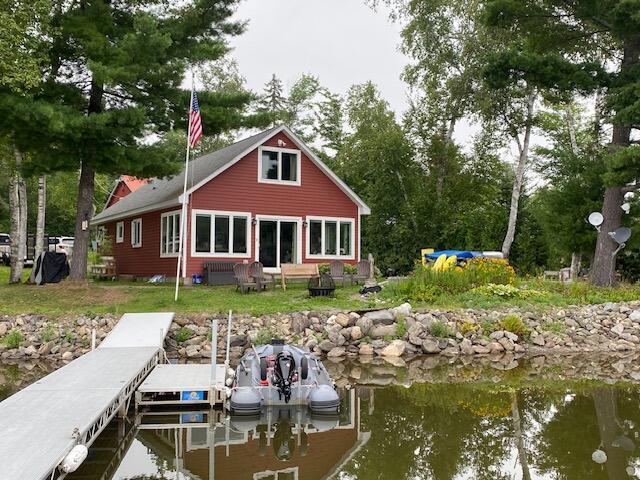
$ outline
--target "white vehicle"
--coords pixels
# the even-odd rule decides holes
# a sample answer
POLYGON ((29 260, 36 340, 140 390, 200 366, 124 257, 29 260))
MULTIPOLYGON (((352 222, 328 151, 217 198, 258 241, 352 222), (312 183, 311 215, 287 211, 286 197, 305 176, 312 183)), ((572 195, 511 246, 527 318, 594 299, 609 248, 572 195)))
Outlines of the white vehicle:
POLYGON ((10 261, 10 251, 11 243, 10 236, 5 233, 0 233, 0 264, 9 265, 10 261))
POLYGON ((64 253, 70 257, 73 252, 74 241, 74 237, 49 237, 49 251, 59 253, 64 253))

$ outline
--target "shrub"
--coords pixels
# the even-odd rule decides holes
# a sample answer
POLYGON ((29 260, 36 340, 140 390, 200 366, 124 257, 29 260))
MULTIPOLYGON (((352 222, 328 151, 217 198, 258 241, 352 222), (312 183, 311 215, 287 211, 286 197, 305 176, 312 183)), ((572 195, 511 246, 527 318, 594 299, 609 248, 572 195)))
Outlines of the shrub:
POLYGON ((451 327, 445 323, 438 321, 434 321, 431 326, 430 329, 431 334, 436 337, 441 338, 454 337, 455 333, 451 327))
POLYGON ((355 265, 349 264, 345 264, 345 268, 344 269, 346 274, 350 274, 349 275, 358 273, 357 272, 357 268, 355 265))
POLYGON ((192 330, 185 327, 181 327, 178 331, 176 335, 176 340, 178 343, 182 343, 186 341, 191 338, 193 334, 192 330))
POLYGON ((325 274, 329 274, 330 272, 330 264, 324 263, 318 265, 318 270, 320 275, 325 274))
POLYGON ((258 345, 262 345, 269 344, 274 337, 276 336, 276 332, 270 327, 262 327, 257 333, 253 342, 258 345))
POLYGON ((514 314, 509 314, 501 319, 499 322, 500 329, 511 332, 521 337, 525 337, 530 334, 530 330, 519 316, 514 314))
POLYGON ((471 333, 475 333, 479 330, 479 325, 476 323, 472 322, 468 320, 464 320, 464 321, 459 323, 458 328, 458 329, 462 335, 471 334, 471 333))
POLYGON ((502 298, 524 298, 524 299, 537 296, 543 296, 547 293, 538 290, 528 289, 522 289, 509 284, 495 284, 491 283, 473 289, 472 293, 488 296, 496 296, 502 298))
POLYGON ((493 332, 495 331, 497 326, 496 323, 490 320, 483 320, 481 324, 481 329, 484 335, 488 335, 493 332))
POLYGON ((47 342, 52 341, 55 337, 55 331, 52 325, 48 325, 42 330, 41 334, 41 338, 43 342, 47 342))
POLYGON ((406 320, 404 318, 400 318, 396 324, 396 338, 403 338, 406 334, 408 329, 406 320))
POLYGON ((5 344, 8 348, 18 348, 22 342, 23 342, 24 338, 21 332, 17 330, 13 329, 4 336, 3 340, 5 344))

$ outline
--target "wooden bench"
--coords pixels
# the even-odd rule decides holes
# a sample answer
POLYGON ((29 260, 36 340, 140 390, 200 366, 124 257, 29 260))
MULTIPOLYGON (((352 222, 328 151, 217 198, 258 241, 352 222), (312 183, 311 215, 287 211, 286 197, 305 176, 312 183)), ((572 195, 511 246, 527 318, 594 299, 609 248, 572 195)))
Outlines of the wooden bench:
POLYGON ((319 275, 318 265, 314 263, 312 264, 281 264, 281 283, 283 290, 286 290, 286 279, 308 279, 320 276, 319 275))
POLYGON ((105 278, 116 279, 116 267, 115 258, 111 256, 103 256, 102 258, 103 264, 91 265, 91 275, 97 278, 105 278))

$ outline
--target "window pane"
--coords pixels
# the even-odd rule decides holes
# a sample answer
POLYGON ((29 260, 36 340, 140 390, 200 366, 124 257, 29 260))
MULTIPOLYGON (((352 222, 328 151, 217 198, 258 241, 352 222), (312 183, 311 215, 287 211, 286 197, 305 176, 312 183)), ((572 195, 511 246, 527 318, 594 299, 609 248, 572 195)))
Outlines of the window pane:
POLYGON ((196 240, 195 251, 198 252, 205 252, 207 253, 211 251, 211 215, 196 215, 196 225, 195 242, 196 240))
POLYGON ((278 170, 278 156, 277 152, 267 151, 262 151, 262 179, 269 179, 278 180, 277 168, 278 170))
POLYGON ((344 255, 346 256, 351 255, 351 222, 340 222, 340 255, 344 255))
POLYGON ((247 251, 246 232, 247 234, 247 221, 246 217, 234 217, 233 224, 233 253, 246 253, 247 251))
POLYGON ((215 216, 215 252, 222 253, 229 253, 229 216, 215 216))
POLYGON ((325 242, 325 255, 335 255, 337 250, 336 242, 337 240, 337 223, 333 222, 325 221, 325 237, 324 235, 325 242))
POLYGON ((180 249, 180 214, 175 214, 173 217, 173 242, 172 240, 173 248, 173 252, 178 253, 180 249))
POLYGON ((282 152, 282 180, 293 181, 297 181, 297 155, 292 153, 286 153, 282 152))
POLYGON ((322 253, 321 250, 321 245, 322 225, 320 221, 309 221, 309 236, 310 254, 318 255, 322 253))

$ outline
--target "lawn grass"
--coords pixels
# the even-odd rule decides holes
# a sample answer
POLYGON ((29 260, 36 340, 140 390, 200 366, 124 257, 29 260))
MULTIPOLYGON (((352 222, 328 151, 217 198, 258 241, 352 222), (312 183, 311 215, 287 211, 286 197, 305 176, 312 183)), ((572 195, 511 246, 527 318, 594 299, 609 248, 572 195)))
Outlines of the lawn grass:
MULTIPOLYGON (((453 294, 441 294, 427 302, 393 295, 393 288, 384 289, 380 300, 375 296, 364 300, 358 293, 359 286, 336 288, 336 298, 309 297, 305 282, 290 284, 285 292, 280 289, 259 293, 240 294, 233 286, 195 286, 181 289, 178 302, 174 302, 174 285, 153 285, 142 282, 116 282, 102 281, 79 284, 67 282, 42 286, 26 285, 7 285, 9 269, 0 266, 0 314, 34 313, 55 316, 70 314, 97 314, 110 313, 118 315, 128 312, 157 311, 173 311, 177 313, 196 313, 213 314, 229 311, 258 315, 310 310, 359 310, 376 307, 391 307, 408 300, 415 309, 439 308, 444 309, 470 308, 475 309, 501 309, 511 307, 519 307, 539 312, 555 307, 574 305, 640 300, 640 286, 627 284, 614 288, 596 288, 584 282, 568 284, 538 279, 516 279, 515 287, 541 292, 541 294, 522 298, 503 298, 499 296, 482 294, 472 290, 453 294)), ((30 270, 25 270, 24 279, 28 278, 30 270)))
MULTIPOLYGON (((41 286, 29 285, 8 285, 8 268, 0 266, 0 314, 36 313, 57 316, 68 314, 92 314, 111 313, 119 315, 126 312, 159 311, 173 311, 179 313, 217 313, 229 311, 257 315, 309 310, 349 309, 356 310, 371 307, 373 302, 360 297, 357 286, 336 288, 336 298, 309 297, 305 282, 288 284, 286 292, 279 289, 260 293, 252 292, 245 294, 238 293, 234 286, 198 286, 181 288, 178 302, 174 302, 174 285, 153 285, 142 282, 119 282, 97 281, 85 285, 66 282, 41 286)), ((29 270, 25 272, 25 280, 29 274, 29 270)))

